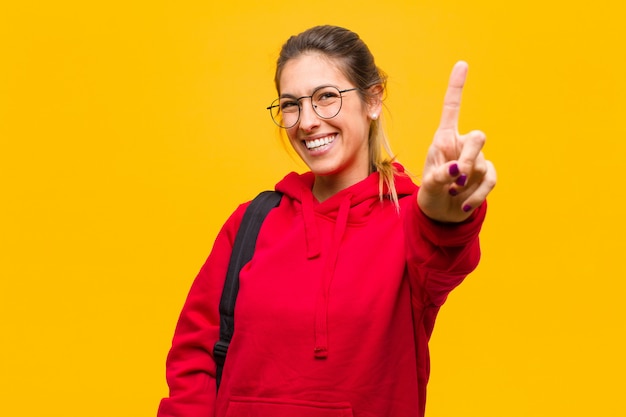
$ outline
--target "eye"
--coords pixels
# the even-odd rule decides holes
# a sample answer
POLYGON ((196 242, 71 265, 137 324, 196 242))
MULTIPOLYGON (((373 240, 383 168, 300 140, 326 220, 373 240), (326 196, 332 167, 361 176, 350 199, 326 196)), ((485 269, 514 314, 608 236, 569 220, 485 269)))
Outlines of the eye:
POLYGON ((326 87, 317 91, 314 95, 313 101, 315 105, 320 106, 327 106, 336 103, 340 98, 340 94, 338 90, 334 88, 330 87, 326 87))
POLYGON ((319 92, 316 96, 316 100, 319 101, 323 101, 335 99, 339 97, 339 94, 335 91, 330 90, 326 90, 326 91, 319 92))
POLYGON ((281 101, 280 104, 280 110, 285 113, 295 112, 299 110, 298 109, 299 105, 297 101, 281 101))

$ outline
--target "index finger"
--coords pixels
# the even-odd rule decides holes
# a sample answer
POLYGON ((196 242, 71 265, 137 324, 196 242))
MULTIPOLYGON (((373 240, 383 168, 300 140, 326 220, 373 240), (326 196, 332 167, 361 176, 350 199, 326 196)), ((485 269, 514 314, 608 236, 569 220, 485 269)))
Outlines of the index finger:
POLYGON ((459 61, 454 66, 451 73, 447 90, 444 99, 444 103, 439 128, 442 129, 456 129, 460 110, 462 92, 468 70, 468 64, 463 61, 459 61))

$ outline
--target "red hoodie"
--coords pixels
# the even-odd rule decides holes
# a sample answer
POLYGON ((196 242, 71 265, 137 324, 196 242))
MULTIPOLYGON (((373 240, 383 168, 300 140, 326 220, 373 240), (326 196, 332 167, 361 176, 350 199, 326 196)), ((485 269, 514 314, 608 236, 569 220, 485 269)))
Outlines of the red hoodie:
POLYGON ((453 225, 440 224, 429 219, 418 209, 416 195, 418 188, 406 175, 396 175, 397 194, 410 195, 400 199, 400 213, 389 199, 380 200, 377 173, 320 203, 312 195, 313 174, 290 173, 275 188, 284 194, 281 204, 268 215, 259 234, 254 257, 242 270, 235 314, 235 332, 229 348, 219 392, 216 396, 215 371, 212 349, 219 335, 219 303, 234 238, 247 204, 241 205, 226 222, 215 241, 213 250, 194 281, 178 322, 167 362, 167 377, 171 397, 161 400, 158 417, 415 417, 424 415, 426 386, 429 374, 428 340, 432 332, 436 314, 448 295, 477 265, 480 255, 478 235, 486 210, 484 205, 478 208, 467 222, 453 225))

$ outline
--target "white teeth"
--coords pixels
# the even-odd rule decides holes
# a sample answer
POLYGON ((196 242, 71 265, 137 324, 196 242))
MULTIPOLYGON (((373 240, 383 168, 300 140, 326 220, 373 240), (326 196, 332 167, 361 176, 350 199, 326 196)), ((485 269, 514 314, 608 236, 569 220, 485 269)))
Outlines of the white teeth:
POLYGON ((305 145, 309 150, 318 148, 329 144, 333 142, 334 140, 334 136, 328 136, 323 138, 312 140, 314 141, 305 141, 305 145))

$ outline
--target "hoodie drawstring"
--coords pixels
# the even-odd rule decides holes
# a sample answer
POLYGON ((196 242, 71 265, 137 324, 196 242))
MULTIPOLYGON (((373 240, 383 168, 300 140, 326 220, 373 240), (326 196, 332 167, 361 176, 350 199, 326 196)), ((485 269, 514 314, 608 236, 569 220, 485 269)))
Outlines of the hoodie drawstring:
POLYGON ((306 245, 307 245, 307 259, 313 259, 319 256, 321 252, 321 246, 318 229, 316 223, 314 208, 314 197, 312 193, 307 190, 309 192, 302 192, 301 198, 304 221, 306 245))
POLYGON ((341 202, 335 225, 334 233, 327 261, 324 267, 320 290, 317 300, 315 312, 315 337, 314 356, 319 359, 325 359, 328 355, 328 312, 330 289, 334 274, 340 246, 346 229, 349 211, 351 206, 351 195, 347 194, 341 202))

